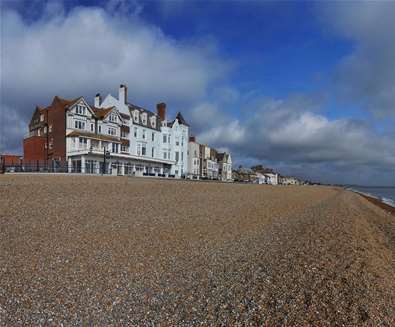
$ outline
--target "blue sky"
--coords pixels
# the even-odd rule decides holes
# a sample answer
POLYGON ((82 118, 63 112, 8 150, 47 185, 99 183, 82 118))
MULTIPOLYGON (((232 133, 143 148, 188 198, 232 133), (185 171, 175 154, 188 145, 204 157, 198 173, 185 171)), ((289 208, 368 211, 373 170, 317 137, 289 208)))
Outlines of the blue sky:
POLYGON ((127 83, 133 101, 152 110, 158 101, 167 101, 171 115, 180 109, 191 123, 198 140, 232 152, 235 163, 244 165, 260 163, 273 167, 284 173, 326 182, 395 185, 395 146, 393 141, 395 117, 395 39, 388 33, 394 26, 395 3, 364 2, 240 1, 112 1, 15 1, 2 3, 2 69, 2 103, 3 131, 11 125, 17 126, 1 139, 2 151, 21 152, 21 138, 35 104, 46 105, 55 94, 65 97, 84 95, 90 100, 96 92, 115 93, 120 82, 127 83), (23 100, 16 95, 21 86, 26 90, 23 100))

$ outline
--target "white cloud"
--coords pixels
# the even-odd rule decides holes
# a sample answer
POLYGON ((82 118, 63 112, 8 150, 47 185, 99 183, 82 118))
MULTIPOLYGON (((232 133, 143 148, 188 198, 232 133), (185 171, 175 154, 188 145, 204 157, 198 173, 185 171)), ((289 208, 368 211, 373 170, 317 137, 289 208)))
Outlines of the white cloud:
POLYGON ((358 104, 374 113, 379 117, 395 116, 395 42, 392 32, 395 28, 395 1, 366 1, 364 2, 333 2, 320 6, 320 12, 326 25, 337 34, 352 41, 354 45, 352 52, 345 58, 339 66, 335 78, 335 84, 340 95, 346 99, 358 104))
MULTIPOLYGON (((61 2, 50 2, 43 8, 40 16, 31 22, 24 20, 19 13, 11 8, 5 8, 2 14, 1 81, 2 100, 1 117, 5 116, 5 107, 23 120, 26 126, 36 105, 48 105, 55 94, 70 99, 84 94, 90 102, 97 92, 117 94, 119 84, 128 84, 130 101, 149 106, 153 109, 155 103, 162 101, 169 103, 170 109, 174 106, 182 107, 196 103, 204 97, 212 83, 226 75, 230 67, 228 63, 218 57, 213 43, 203 44, 198 40, 185 43, 177 41, 167 36, 158 28, 142 21, 138 15, 142 7, 136 2, 110 1, 107 10, 95 7, 77 7, 66 13, 61 2)), ((8 139, 4 142, 7 149, 12 144, 16 144, 15 140, 8 139)), ((13 135, 18 138, 21 146, 22 135, 13 135)))
POLYGON ((314 111, 317 105, 314 100, 303 111, 301 103, 305 104, 309 102, 304 98, 300 98, 300 103, 294 98, 284 100, 266 99, 260 102, 251 115, 242 121, 226 116, 213 104, 197 109, 202 115, 196 116, 195 120, 204 117, 201 121, 205 127, 197 136, 199 140, 220 147, 230 148, 237 163, 263 162, 281 169, 285 173, 295 173, 305 177, 311 176, 326 181, 347 182, 368 182, 370 176, 375 176, 375 182, 383 184, 395 184, 395 144, 390 136, 380 135, 374 131, 372 127, 360 121, 349 119, 329 119, 319 112, 314 111))
POLYGON ((115 89, 120 82, 129 84, 131 96, 135 93, 144 98, 163 97, 175 98, 179 101, 197 99, 205 94, 208 84, 224 72, 225 66, 218 61, 215 56, 206 49, 196 48, 190 45, 186 46, 166 37, 158 28, 146 25, 137 19, 131 21, 121 16, 112 16, 98 8, 77 8, 65 17, 56 16, 50 21, 40 21, 28 27, 15 13, 6 13, 4 25, 4 71, 2 75, 6 83, 5 88, 11 91, 22 88, 36 94, 41 93, 52 94, 52 91, 62 91, 66 89, 69 94, 78 94, 83 90, 94 93, 98 90, 115 89))

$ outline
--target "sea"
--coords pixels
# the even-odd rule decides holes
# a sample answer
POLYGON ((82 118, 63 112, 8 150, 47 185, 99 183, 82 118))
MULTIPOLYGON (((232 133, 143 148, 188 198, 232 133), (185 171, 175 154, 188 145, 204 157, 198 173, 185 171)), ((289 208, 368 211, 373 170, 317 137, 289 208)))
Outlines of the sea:
POLYGON ((351 189, 365 194, 371 196, 375 197, 379 199, 383 202, 394 207, 395 207, 395 187, 378 187, 356 186, 352 186, 351 189))

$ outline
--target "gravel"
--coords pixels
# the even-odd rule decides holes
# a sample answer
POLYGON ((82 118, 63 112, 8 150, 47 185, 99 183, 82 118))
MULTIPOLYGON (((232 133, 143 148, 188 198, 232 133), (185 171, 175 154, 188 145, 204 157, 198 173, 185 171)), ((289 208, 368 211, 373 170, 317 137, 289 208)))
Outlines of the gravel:
POLYGON ((395 217, 357 194, 338 188, 305 186, 274 187, 270 186, 176 181, 124 177, 3 175, 0 179, 0 326, 299 326, 395 326, 395 217))

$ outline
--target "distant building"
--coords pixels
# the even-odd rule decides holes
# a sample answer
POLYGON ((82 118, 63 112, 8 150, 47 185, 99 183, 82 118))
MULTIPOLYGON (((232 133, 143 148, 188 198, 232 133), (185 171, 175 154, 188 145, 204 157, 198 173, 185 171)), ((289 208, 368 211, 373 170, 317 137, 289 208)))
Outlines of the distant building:
POLYGON ((192 136, 189 138, 188 147, 188 177, 194 179, 199 179, 200 175, 200 162, 201 164, 200 155, 200 147, 199 143, 197 143, 195 138, 196 137, 192 136))
POLYGON ((261 184, 267 184, 274 185, 278 185, 278 174, 276 173, 267 173, 261 174, 263 173, 256 172, 255 175, 254 183, 261 184))
POLYGON ((22 156, 10 154, 1 154, 0 157, 0 173, 4 173, 6 171, 13 171, 18 168, 21 167, 23 161, 22 160, 22 156))
POLYGON ((218 178, 223 181, 231 181, 232 179, 232 162, 231 155, 228 153, 225 152, 221 153, 217 153, 218 171, 218 178))
POLYGON ((279 184, 284 185, 300 185, 303 183, 300 180, 294 177, 286 176, 279 176, 279 184))

